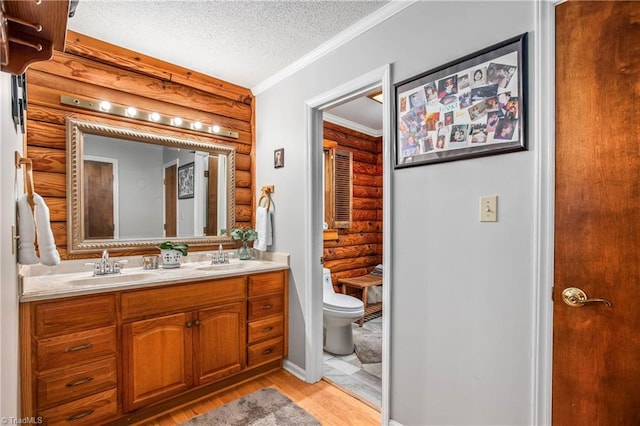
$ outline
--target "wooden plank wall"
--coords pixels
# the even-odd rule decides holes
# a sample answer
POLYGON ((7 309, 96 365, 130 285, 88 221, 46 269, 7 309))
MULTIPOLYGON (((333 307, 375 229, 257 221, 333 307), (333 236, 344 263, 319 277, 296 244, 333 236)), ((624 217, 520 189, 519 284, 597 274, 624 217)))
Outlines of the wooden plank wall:
POLYGON ((351 277, 364 275, 372 271, 376 265, 382 263, 382 232, 383 228, 382 215, 382 137, 374 137, 324 121, 324 138, 337 142, 340 149, 351 150, 353 157, 353 203, 352 224, 351 228, 338 230, 339 237, 337 241, 324 241, 323 255, 325 259, 324 266, 331 270, 334 287, 339 278, 351 277))
MULTIPOLYGON (((66 162, 66 137, 65 118, 71 117, 179 137, 233 146, 236 150, 236 226, 249 226, 253 224, 254 165, 254 99, 250 90, 152 58, 76 33, 68 31, 65 53, 55 52, 52 60, 31 65, 27 73, 28 112, 25 154, 33 160, 35 191, 43 197, 50 209, 52 228, 62 259, 94 257, 86 254, 71 255, 67 253, 66 162), (60 105, 60 95, 76 96, 90 100, 106 100, 189 120, 197 120, 238 131, 239 139, 226 138, 182 129, 176 130, 164 125, 144 122, 60 105)), ((134 255, 156 252, 152 250, 119 252, 114 251, 114 255, 134 255)), ((208 250, 216 247, 194 247, 194 250, 208 250)))

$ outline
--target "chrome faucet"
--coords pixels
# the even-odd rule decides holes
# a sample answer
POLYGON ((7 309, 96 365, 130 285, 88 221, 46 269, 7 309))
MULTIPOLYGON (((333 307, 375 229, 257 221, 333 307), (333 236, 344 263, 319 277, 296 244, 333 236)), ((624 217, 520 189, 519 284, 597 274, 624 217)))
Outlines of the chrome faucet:
POLYGON ((218 248, 218 253, 208 254, 208 256, 212 258, 211 263, 212 265, 219 264, 228 264, 229 262, 229 254, 224 252, 222 244, 220 244, 218 248))
POLYGON ((101 264, 101 269, 105 271, 106 272, 111 269, 109 263, 109 255, 108 250, 104 249, 102 253, 100 266, 101 264))
POLYGON ((99 276, 111 274, 119 274, 121 271, 121 264, 126 263, 128 260, 116 261, 110 262, 108 250, 103 250, 101 258, 99 261, 90 263, 85 263, 85 266, 89 266, 93 267, 93 276, 99 276))

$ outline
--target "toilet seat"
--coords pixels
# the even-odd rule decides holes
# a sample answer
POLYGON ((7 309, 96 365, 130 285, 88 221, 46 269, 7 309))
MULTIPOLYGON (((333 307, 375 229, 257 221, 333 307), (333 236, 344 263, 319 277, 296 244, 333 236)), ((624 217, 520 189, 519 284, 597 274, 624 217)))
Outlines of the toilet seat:
POLYGON ((324 307, 337 312, 354 312, 363 311, 364 305, 362 301, 354 297, 348 295, 336 293, 330 294, 325 294, 323 298, 323 303, 324 307))

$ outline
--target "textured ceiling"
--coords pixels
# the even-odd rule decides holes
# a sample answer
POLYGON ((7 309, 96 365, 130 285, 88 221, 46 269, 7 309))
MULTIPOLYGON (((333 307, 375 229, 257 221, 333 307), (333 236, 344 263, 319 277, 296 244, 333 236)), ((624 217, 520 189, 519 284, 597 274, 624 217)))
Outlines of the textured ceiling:
POLYGON ((80 0, 74 17, 69 19, 68 29, 150 56, 249 88, 254 87, 387 3, 381 0, 357 1, 230 1, 203 0, 197 1, 161 0, 132 1, 126 0, 80 0))

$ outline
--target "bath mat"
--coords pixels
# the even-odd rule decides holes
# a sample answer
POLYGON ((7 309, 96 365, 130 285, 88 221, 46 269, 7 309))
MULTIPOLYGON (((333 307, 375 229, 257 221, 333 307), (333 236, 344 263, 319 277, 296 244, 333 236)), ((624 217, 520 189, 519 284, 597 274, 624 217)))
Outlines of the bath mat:
POLYGON ((353 324, 353 336, 356 354, 362 364, 370 364, 382 362, 382 331, 374 331, 359 327, 357 324, 353 324))
POLYGON ((320 421, 275 389, 265 388, 240 398, 181 424, 185 426, 221 425, 230 426, 247 426, 314 425, 321 425, 320 421))

